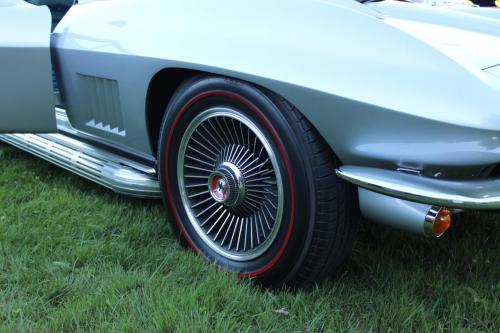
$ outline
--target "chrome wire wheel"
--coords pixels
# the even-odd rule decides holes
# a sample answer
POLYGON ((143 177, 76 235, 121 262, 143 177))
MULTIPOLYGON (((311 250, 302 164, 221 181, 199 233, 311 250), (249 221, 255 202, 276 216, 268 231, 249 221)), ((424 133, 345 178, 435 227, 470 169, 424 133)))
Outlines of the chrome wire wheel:
POLYGON ((195 231, 208 246, 225 258, 237 261, 249 261, 259 257, 267 251, 276 238, 282 221, 283 209, 283 183, 276 155, 265 135, 251 119, 235 109, 218 107, 203 111, 189 124, 182 138, 179 149, 177 166, 178 182, 183 206, 195 231))

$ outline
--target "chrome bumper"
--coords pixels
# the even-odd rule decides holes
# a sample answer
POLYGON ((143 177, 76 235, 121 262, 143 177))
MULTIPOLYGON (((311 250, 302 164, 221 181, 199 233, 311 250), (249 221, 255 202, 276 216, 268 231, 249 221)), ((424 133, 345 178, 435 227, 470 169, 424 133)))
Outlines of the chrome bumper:
POLYGON ((337 176, 353 184, 366 189, 389 196, 414 202, 452 208, 482 210, 496 210, 500 209, 500 179, 496 180, 481 180, 459 181, 442 180, 395 171, 374 168, 353 166, 342 166, 336 170, 337 176))

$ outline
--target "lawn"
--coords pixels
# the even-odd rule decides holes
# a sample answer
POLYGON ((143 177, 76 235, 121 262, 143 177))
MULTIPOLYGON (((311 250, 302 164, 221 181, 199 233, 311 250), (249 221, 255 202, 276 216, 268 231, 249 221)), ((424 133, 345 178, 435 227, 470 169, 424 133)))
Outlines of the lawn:
POLYGON ((500 216, 488 214, 468 214, 457 231, 442 240, 425 239, 365 222, 345 272, 308 289, 295 292, 264 290, 234 276, 219 272, 192 253, 179 246, 166 223, 160 202, 132 199, 116 194, 29 155, 0 143, 0 332, 64 332, 87 331, 114 332, 382 332, 500 331, 500 216))

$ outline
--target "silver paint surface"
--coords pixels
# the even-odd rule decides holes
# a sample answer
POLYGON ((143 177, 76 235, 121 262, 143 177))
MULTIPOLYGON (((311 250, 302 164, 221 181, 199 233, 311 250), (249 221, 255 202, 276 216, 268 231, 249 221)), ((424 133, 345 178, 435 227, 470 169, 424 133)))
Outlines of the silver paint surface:
MULTIPOLYGON (((55 30, 53 44, 62 76, 64 96, 68 105, 68 117, 78 130, 116 142, 136 152, 152 155, 154 149, 149 145, 146 122, 146 97, 151 78, 164 68, 186 68, 239 78, 268 88, 288 99, 313 123, 343 162, 347 164, 392 168, 399 166, 412 166, 456 172, 465 166, 467 176, 475 176, 475 172, 500 160, 498 139, 500 127, 500 79, 482 70, 481 66, 491 62, 490 67, 500 62, 482 54, 481 61, 471 58, 471 45, 463 45, 451 55, 438 50, 432 41, 423 41, 401 27, 403 21, 411 25, 410 9, 395 11, 393 3, 387 2, 366 6, 351 0, 323 1, 304 0, 235 2, 228 0, 205 2, 190 0, 160 1, 107 0, 91 2, 74 6, 55 30), (86 119, 79 118, 89 107, 90 101, 82 96, 77 79, 80 74, 118 81, 126 136, 115 135, 86 126, 86 119), (464 60, 457 63, 460 51, 464 54, 464 60)), ((498 50, 500 23, 491 19, 448 10, 424 7, 415 10, 415 18, 439 16, 432 21, 437 33, 446 34, 436 23, 440 20, 462 26, 458 30, 466 34, 474 30, 498 50)))
POLYGON ((51 18, 49 10, 45 7, 37 7, 20 0, 1 0, 0 5, 0 132, 6 133, 21 132, 56 132, 56 126, 54 107, 54 100, 52 92, 52 83, 50 53, 50 32, 51 18))

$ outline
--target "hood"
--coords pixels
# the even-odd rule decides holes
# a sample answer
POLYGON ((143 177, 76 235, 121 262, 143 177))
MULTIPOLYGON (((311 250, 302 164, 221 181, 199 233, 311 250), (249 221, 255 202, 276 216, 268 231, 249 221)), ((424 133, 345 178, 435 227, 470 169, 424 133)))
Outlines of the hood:
POLYGON ((495 66, 493 67, 487 68, 486 71, 491 74, 499 78, 500 78, 500 66, 495 66))
POLYGON ((386 23, 424 42, 465 67, 477 70, 482 70, 500 64, 500 9, 496 8, 462 7, 441 7, 397 1, 383 1, 368 4, 368 6, 382 14, 386 23))

